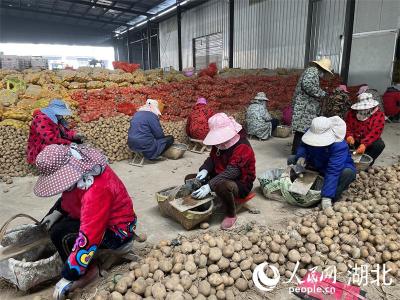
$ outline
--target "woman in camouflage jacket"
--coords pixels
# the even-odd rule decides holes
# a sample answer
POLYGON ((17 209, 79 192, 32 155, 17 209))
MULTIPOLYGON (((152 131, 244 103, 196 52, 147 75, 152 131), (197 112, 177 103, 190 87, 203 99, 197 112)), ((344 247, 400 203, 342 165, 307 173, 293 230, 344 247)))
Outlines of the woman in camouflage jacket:
POLYGON ((293 141, 292 154, 295 154, 298 146, 301 141, 302 136, 311 125, 312 120, 320 115, 321 111, 321 99, 326 96, 326 92, 320 88, 320 79, 321 78, 328 73, 332 74, 331 69, 331 62, 328 58, 324 58, 318 61, 313 61, 312 65, 305 70, 301 76, 296 87, 293 99, 293 108, 292 127, 295 132, 293 141))

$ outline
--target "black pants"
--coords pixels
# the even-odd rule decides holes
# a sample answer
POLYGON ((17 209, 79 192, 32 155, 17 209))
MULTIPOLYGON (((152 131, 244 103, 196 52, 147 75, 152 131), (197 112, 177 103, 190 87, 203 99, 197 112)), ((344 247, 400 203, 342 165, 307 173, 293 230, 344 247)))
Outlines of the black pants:
POLYGON ((160 154, 163 154, 170 146, 174 144, 174 140, 175 141, 173 136, 172 135, 168 135, 163 138, 166 140, 166 144, 164 149, 162 153, 160 154))
POLYGON ((271 120, 272 130, 272 131, 276 129, 276 128, 279 124, 280 123, 278 119, 274 118, 271 120))
MULTIPOLYGON (((78 236, 80 225, 80 221, 75 219, 70 218, 66 216, 64 216, 52 226, 50 230, 50 235, 51 239, 57 250, 60 255, 61 259, 65 262, 69 256, 75 243, 75 241, 78 236)), ((123 240, 117 236, 112 231, 107 229, 104 236, 99 248, 102 249, 116 249, 120 247, 124 244, 130 242, 132 238, 123 240)))
POLYGON ((292 148, 292 155, 295 155, 297 153, 297 149, 300 145, 302 141, 302 137, 304 134, 303 132, 295 131, 293 139, 292 148))
MULTIPOLYGON (((372 157, 373 160, 371 164, 370 163, 371 167, 375 162, 375 161, 380 155, 383 151, 385 147, 385 144, 383 140, 382 139, 378 139, 366 148, 365 154, 366 154, 372 157)), ((355 147, 358 148, 358 146, 361 144, 356 142, 355 147)))
MULTIPOLYGON (((339 181, 336 189, 336 193, 334 199, 331 200, 335 201, 339 200, 342 194, 348 187, 356 178, 356 173, 353 169, 349 168, 344 168, 339 178, 339 181)), ((287 163, 288 165, 292 165, 296 164, 296 155, 292 155, 288 157, 287 163)))

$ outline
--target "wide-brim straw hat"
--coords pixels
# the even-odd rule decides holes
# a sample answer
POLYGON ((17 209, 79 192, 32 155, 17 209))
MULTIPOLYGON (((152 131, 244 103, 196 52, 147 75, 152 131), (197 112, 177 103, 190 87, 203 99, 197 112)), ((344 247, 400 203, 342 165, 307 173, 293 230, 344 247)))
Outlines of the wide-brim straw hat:
POLYGON ((72 145, 70 146, 53 144, 44 148, 37 157, 36 161, 36 165, 40 174, 38 179, 34 187, 34 195, 41 197, 50 197, 61 193, 69 189, 83 177, 83 175, 92 170, 97 165, 104 167, 107 165, 107 158, 96 149, 84 146, 72 145))
POLYGON ((374 99, 372 94, 368 93, 363 93, 358 96, 358 102, 352 105, 351 108, 351 109, 356 110, 364 110, 373 108, 379 105, 379 102, 375 100, 374 99))
POLYGON ((333 75, 332 68, 332 64, 330 59, 328 58, 322 58, 322 59, 311 62, 317 65, 324 70, 333 75))
POLYGON ((253 98, 257 100, 269 101, 269 100, 264 92, 260 92, 253 98))
POLYGON ((310 129, 303 135, 302 140, 305 144, 312 146, 319 147, 327 146, 332 144, 336 142, 340 142, 344 139, 346 132, 346 124, 339 116, 335 116, 330 118, 322 117, 318 117, 313 119, 310 129))
POLYGON ((242 129, 241 125, 235 121, 233 117, 229 117, 224 113, 217 113, 208 120, 210 130, 203 142, 206 145, 212 146, 217 145, 224 143, 228 141, 237 135, 242 129))

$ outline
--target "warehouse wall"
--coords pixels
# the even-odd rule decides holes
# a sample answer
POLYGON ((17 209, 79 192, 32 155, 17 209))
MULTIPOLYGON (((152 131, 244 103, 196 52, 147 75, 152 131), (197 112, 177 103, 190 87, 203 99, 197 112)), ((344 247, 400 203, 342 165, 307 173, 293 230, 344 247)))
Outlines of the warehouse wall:
POLYGON ((346 0, 325 0, 313 2, 313 14, 310 44, 310 61, 324 57, 328 57, 332 60, 333 69, 338 73, 340 72, 342 51, 342 45, 344 30, 346 7, 346 0))
POLYGON ((243 0, 235 2, 234 46, 234 67, 249 68, 266 68, 289 67, 302 68, 304 64, 305 41, 307 22, 307 0, 281 0, 259 1, 243 0))
POLYGON ((358 33, 391 29, 395 29, 400 27, 400 0, 356 0, 355 17, 354 24, 353 33, 358 33))
POLYGON ((181 23, 182 27, 182 59, 183 67, 191 67, 193 64, 193 54, 192 43, 193 39, 199 37, 216 33, 223 33, 223 54, 222 67, 228 67, 228 59, 229 51, 228 47, 229 33, 229 5, 228 1, 213 0, 204 4, 182 13, 182 19, 181 23))
POLYGON ((171 18, 164 21, 159 24, 160 44, 160 66, 163 68, 172 66, 177 70, 179 69, 178 50, 178 39, 177 24, 177 20, 175 16, 171 18))

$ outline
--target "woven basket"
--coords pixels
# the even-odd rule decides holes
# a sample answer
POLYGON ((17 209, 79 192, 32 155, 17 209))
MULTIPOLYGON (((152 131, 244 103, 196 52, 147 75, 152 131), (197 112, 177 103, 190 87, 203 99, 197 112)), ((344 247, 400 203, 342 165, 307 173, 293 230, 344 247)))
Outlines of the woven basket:
POLYGON ((273 135, 273 136, 281 138, 286 138, 290 136, 292 131, 291 127, 284 125, 280 125, 274 130, 273 135))
POLYGON ((355 163, 356 168, 357 172, 364 171, 368 169, 370 165, 373 160, 372 157, 366 154, 363 154, 361 158, 360 162, 355 163))
MULTIPOLYGON (((200 206, 188 211, 183 212, 179 212, 176 208, 169 204, 168 197, 169 193, 177 187, 171 187, 160 191, 156 193, 156 198, 161 214, 166 217, 171 217, 182 225, 186 230, 190 230, 199 224, 206 221, 211 217, 213 209, 213 201, 208 202, 200 206)), ((190 194, 190 191, 182 189, 177 193, 176 198, 184 197, 190 194)))
POLYGON ((182 158, 188 147, 186 144, 174 144, 168 148, 163 154, 164 157, 175 160, 182 158))

